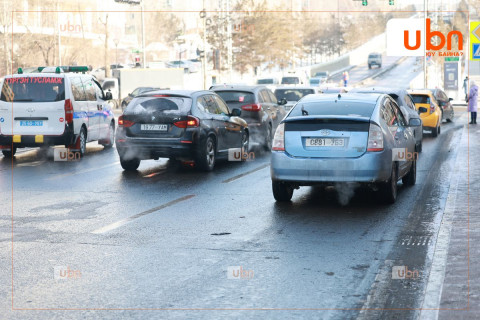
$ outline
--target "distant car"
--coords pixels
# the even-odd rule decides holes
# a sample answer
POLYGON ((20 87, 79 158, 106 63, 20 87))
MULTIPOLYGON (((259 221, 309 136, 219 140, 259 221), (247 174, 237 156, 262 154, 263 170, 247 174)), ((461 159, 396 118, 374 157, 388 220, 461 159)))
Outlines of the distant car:
POLYGON ((273 135, 278 124, 286 114, 285 109, 280 106, 279 102, 273 93, 269 89, 264 86, 215 86, 212 90, 220 96, 226 102, 230 109, 237 108, 242 109, 242 117, 248 124, 251 136, 250 140, 256 144, 263 145, 266 150, 270 150, 272 141, 273 135))
POLYGON ((108 102, 111 102, 113 108, 118 108, 119 104, 119 83, 117 78, 105 78, 101 85, 104 92, 109 92, 112 94, 112 98, 113 99, 108 102))
POLYGON ((316 72, 313 77, 315 78, 319 78, 321 81, 322 82, 327 82, 329 77, 329 72, 327 71, 319 71, 321 72, 316 72))
POLYGON ((283 76, 281 80, 281 84, 286 85, 297 85, 302 83, 300 77, 296 76, 283 76))
POLYGON ((317 77, 313 77, 309 79, 309 82, 310 86, 314 87, 318 87, 324 82, 322 78, 317 77))
POLYGON ((118 119, 116 146, 120 159, 120 163, 124 170, 134 171, 139 167, 141 160, 150 159, 157 159, 161 157, 182 160, 194 160, 197 167, 202 170, 209 171, 213 170, 217 159, 227 159, 229 148, 242 148, 248 151, 249 143, 249 132, 247 123, 241 117, 241 109, 230 109, 218 95, 210 91, 172 91, 159 90, 157 91, 150 91, 135 97, 128 105, 124 112, 118 119))
MULTIPOLYGON (((105 68, 104 66, 91 71, 91 74, 96 77, 97 80, 101 82, 102 81, 105 79, 105 68)), ((110 67, 111 70, 127 68, 131 68, 130 67, 129 65, 121 64, 111 64, 110 67)))
POLYGON ((393 204, 397 197, 397 182, 400 178, 405 185, 414 185, 416 180, 416 157, 394 157, 395 148, 403 149, 403 155, 415 152, 415 141, 410 125, 417 125, 420 120, 414 119, 408 124, 396 103, 390 96, 383 94, 348 94, 307 95, 298 102, 278 127, 274 139, 271 158, 271 175, 273 196, 278 201, 290 201, 294 190, 300 187, 313 185, 334 186, 339 184, 362 184, 373 187, 382 193, 381 199, 393 204))
POLYGON ((437 88, 435 89, 429 89, 433 94, 442 112, 442 120, 446 120, 448 122, 452 122, 454 118, 454 110, 452 105, 451 102, 453 99, 448 97, 443 90, 437 88))
POLYGON ((165 63, 167 68, 182 68, 184 69, 184 73, 193 73, 198 72, 200 68, 199 69, 198 65, 191 61, 187 60, 173 60, 175 61, 170 61, 165 63))
POLYGON ((137 88, 130 93, 129 93, 127 97, 125 97, 122 101, 122 110, 124 110, 128 104, 132 99, 138 95, 142 94, 149 91, 157 90, 161 90, 161 88, 153 87, 137 87, 137 88))
POLYGON ((257 85, 277 85, 279 83, 277 78, 271 77, 267 78, 258 78, 256 82, 257 85))
POLYGON ((409 90, 410 95, 412 96, 413 100, 422 120, 424 128, 430 131, 433 137, 437 137, 441 132, 442 112, 435 99, 432 92, 428 90, 409 90))
MULTIPOLYGON (((390 95, 393 98, 400 108, 401 111, 407 122, 414 118, 421 120, 419 115, 416 109, 413 99, 408 92, 404 89, 391 88, 379 87, 372 87, 368 88, 356 88, 351 90, 350 92, 361 93, 382 93, 390 95)), ((420 121, 419 125, 411 128, 414 130, 414 135, 416 142, 416 151, 421 153, 423 144, 422 142, 423 138, 423 127, 421 121, 420 121)))
POLYGON ((285 110, 288 111, 293 107, 296 102, 305 96, 309 94, 314 94, 318 92, 314 88, 305 86, 306 87, 298 86, 293 87, 277 87, 274 92, 275 95, 278 101, 284 99, 288 102, 284 106, 285 110))
POLYGON ((371 69, 374 65, 380 68, 381 68, 382 64, 382 55, 379 53, 370 53, 368 57, 368 68, 371 69))

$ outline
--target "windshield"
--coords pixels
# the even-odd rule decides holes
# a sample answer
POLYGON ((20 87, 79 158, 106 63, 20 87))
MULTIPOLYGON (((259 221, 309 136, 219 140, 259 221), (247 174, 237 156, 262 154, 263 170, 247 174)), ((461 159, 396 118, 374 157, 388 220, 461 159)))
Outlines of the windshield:
POLYGON ((164 113, 165 114, 186 114, 190 109, 192 103, 192 99, 183 97, 141 97, 137 98, 134 98, 131 103, 130 102, 125 110, 125 115, 152 114, 164 113))
POLYGON ((64 77, 47 77, 24 77, 6 78, 3 85, 0 100, 8 102, 53 102, 65 100, 65 94, 64 77))
POLYGON ((416 94, 418 95, 413 94, 410 96, 412 96, 414 103, 430 104, 430 97, 428 95, 424 95, 416 94))
POLYGON ((258 79, 257 82, 257 84, 274 84, 274 80, 272 79, 258 79))
POLYGON ((249 92, 233 91, 216 91, 216 92, 227 104, 230 103, 241 103, 250 104, 254 103, 255 99, 254 94, 249 92))
POLYGON ((283 77, 282 80, 282 84, 299 84, 299 78, 297 77, 283 77))
POLYGON ((313 89, 279 89, 275 90, 275 95, 277 99, 278 100, 285 99, 288 101, 297 101, 299 100, 306 95, 315 93, 313 89))
POLYGON ((289 117, 293 117, 305 115, 303 111, 302 115, 302 109, 307 112, 311 117, 313 115, 318 116, 331 116, 329 115, 338 116, 363 117, 371 117, 372 114, 375 107, 374 103, 343 101, 333 102, 335 101, 318 101, 320 102, 298 103, 297 104, 289 115, 289 117))

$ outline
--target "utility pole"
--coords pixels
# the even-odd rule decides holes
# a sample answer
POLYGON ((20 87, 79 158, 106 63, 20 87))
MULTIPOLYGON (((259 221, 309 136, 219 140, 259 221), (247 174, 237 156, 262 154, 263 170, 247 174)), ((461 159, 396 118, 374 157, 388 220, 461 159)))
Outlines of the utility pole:
POLYGON ((227 36, 227 50, 228 48, 227 55, 227 61, 229 72, 229 82, 232 82, 233 72, 233 51, 232 46, 233 48, 232 33, 231 15, 230 8, 230 0, 226 0, 226 8, 227 36))
MULTIPOLYGON (((427 75, 427 61, 426 48, 426 44, 425 42, 424 57, 424 81, 424 88, 427 88, 427 82, 428 84, 427 75)), ((426 25, 427 17, 428 11, 427 13, 428 0, 424 0, 424 37, 423 41, 426 41, 426 25)))
POLYGON ((206 40, 206 22, 207 18, 206 17, 206 13, 205 0, 203 0, 203 14, 201 14, 201 15, 203 22, 203 50, 202 65, 203 85, 203 89, 206 90, 207 88, 207 80, 206 67, 207 61, 206 40))
POLYGON ((109 60, 108 43, 109 39, 108 24, 108 12, 105 16, 105 22, 104 22, 99 19, 100 22, 104 25, 105 29, 105 52, 104 56, 105 66, 105 78, 110 77, 110 65, 109 60))
POLYGON ((57 18, 58 24, 57 22, 58 42, 58 65, 60 66, 62 65, 61 52, 61 35, 60 22, 59 3, 57 0, 56 5, 57 14, 57 18))
POLYGON ((147 64, 146 65, 146 61, 145 42, 145 32, 144 13, 144 0, 142 0, 141 5, 140 3, 141 9, 141 16, 142 34, 142 47, 143 63, 143 67, 145 68, 147 64))

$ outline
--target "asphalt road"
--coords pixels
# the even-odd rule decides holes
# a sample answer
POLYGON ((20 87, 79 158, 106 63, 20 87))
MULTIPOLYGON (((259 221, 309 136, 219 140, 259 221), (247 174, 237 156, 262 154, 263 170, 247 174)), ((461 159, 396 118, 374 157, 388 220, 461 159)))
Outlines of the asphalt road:
MULTIPOLYGON (((293 318, 312 319, 414 319, 421 304, 430 255, 435 243, 463 121, 457 117, 456 122, 443 124, 441 133, 436 139, 426 135, 418 164, 417 184, 407 189, 399 182, 399 197, 394 205, 380 204, 377 194, 368 190, 326 190, 304 187, 296 191, 290 204, 277 204, 271 193, 269 153, 257 153, 253 162, 220 162, 213 172, 205 173, 170 163, 166 159, 142 162, 137 173, 127 173, 122 170, 116 150, 105 150, 95 143, 89 144, 86 157, 78 162, 55 162, 39 150, 20 151, 13 162, 0 156, 0 200, 3 205, 0 216, 0 267, 2 318, 35 319, 121 319, 221 319, 225 318, 268 319, 293 318), (420 277, 408 280, 391 279, 392 266, 405 266, 417 272, 420 277), (227 279, 227 269, 234 266, 242 266, 242 279, 227 279), (68 267, 70 271, 68 279, 55 279, 54 267, 68 267), (378 309, 359 312, 361 308, 378 309)), ((371 83, 378 85, 405 85, 409 77, 400 79, 410 68, 407 61, 371 83)))

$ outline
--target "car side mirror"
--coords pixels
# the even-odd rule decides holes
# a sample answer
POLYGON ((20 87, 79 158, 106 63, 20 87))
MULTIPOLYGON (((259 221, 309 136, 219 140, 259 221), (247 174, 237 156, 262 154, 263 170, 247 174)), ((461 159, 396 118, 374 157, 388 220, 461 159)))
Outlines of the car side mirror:
POLYGON ((454 99, 453 98, 449 98, 449 101, 453 101, 454 99))
POLYGON ((409 120, 409 126, 420 126, 422 123, 421 119, 415 118, 413 118, 409 120))
POLYGON ((241 114, 241 110, 237 108, 234 108, 231 113, 231 116, 239 117, 241 114))
POLYGON ((287 100, 284 98, 283 98, 276 103, 279 105, 286 105, 287 104, 287 100))
POLYGON ((109 91, 108 90, 105 94, 105 100, 112 100, 113 98, 112 93, 109 91))
POLYGON ((428 111, 428 109, 424 107, 420 107, 418 110, 419 115, 420 113, 424 113, 428 111))
POLYGON ((130 97, 133 97, 133 94, 132 93, 128 93, 129 98, 130 97))

